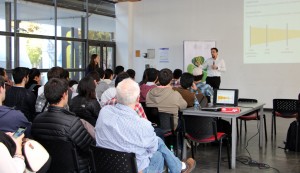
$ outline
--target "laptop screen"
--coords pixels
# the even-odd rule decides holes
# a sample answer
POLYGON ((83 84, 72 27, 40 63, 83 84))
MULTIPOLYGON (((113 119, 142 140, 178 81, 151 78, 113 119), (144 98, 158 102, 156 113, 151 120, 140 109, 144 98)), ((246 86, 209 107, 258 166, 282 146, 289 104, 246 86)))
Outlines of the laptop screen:
POLYGON ((215 89, 214 92, 213 105, 216 106, 226 105, 227 106, 237 106, 238 104, 238 89, 215 89))

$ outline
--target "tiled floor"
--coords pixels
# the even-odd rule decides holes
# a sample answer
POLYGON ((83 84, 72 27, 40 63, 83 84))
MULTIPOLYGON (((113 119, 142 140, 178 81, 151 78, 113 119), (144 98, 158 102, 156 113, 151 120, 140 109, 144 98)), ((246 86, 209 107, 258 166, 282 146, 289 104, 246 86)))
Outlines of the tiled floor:
MULTIPOLYGON (((289 124, 295 119, 289 119, 277 118, 277 135, 272 142, 271 137, 271 112, 265 112, 267 120, 268 141, 266 142, 264 147, 260 149, 258 145, 258 135, 254 137, 248 142, 248 146, 247 148, 253 160, 269 165, 269 166, 278 169, 276 170, 271 168, 267 169, 261 169, 247 165, 242 164, 241 162, 237 161, 236 169, 228 169, 228 164, 225 159, 222 161, 220 171, 222 173, 247 173, 270 172, 275 173, 279 171, 281 173, 300 173, 300 153, 298 154, 294 152, 287 152, 277 147, 284 147, 283 142, 285 140, 287 131, 289 124)), ((207 146, 198 146, 197 152, 195 158, 197 162, 196 168, 192 173, 204 173, 217 172, 217 167, 218 147, 209 145, 207 146)), ((243 136, 238 140, 237 149, 237 157, 241 156, 245 157, 250 155, 246 151, 245 147, 247 142, 251 137, 257 133, 257 121, 247 121, 247 127, 248 131, 246 135, 243 130, 243 136)), ((222 154, 222 158, 227 158, 226 147, 223 147, 222 154)), ((191 156, 189 151, 188 156, 191 156)))

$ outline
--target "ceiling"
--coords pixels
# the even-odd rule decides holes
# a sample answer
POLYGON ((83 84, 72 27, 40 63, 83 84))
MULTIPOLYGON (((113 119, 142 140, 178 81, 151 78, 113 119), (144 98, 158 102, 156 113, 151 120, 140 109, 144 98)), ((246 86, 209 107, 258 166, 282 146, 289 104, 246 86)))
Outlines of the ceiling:
MULTIPOLYGON (((108 0, 88 0, 88 7, 89 13, 100 15, 108 16, 111 17, 115 17, 115 4, 116 2, 108 0)), ((85 12, 86 10, 86 5, 85 0, 57 0, 57 6, 63 8, 79 11, 81 11, 85 12)), ((27 1, 41 4, 54 6, 53 0, 25 0, 23 1, 27 1)))
MULTIPOLYGON (((111 17, 115 17, 115 4, 121 2, 133 2, 142 1, 140 0, 88 0, 89 13, 100 15, 108 16, 111 17)), ((85 0, 57 0, 57 6, 63 8, 70 9, 78 11, 86 11, 85 4, 85 0)), ((25 0, 23 1, 27 1, 41 4, 54 6, 54 4, 52 0, 25 0)))

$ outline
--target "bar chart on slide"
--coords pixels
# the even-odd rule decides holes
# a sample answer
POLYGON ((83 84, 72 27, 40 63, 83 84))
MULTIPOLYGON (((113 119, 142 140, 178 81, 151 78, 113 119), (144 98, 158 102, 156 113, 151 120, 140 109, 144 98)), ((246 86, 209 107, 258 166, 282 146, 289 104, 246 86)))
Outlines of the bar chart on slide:
POLYGON ((300 63, 300 0, 295 0, 291 1, 285 0, 262 0, 258 1, 254 0, 245 0, 244 3, 244 63, 300 63))

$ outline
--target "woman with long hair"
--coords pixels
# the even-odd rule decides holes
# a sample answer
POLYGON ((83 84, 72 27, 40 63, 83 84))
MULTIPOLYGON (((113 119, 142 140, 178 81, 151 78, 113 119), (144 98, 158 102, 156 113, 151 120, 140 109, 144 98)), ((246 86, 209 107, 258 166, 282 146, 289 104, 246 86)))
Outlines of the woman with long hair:
POLYGON ((78 95, 73 98, 70 103, 69 108, 70 106, 70 111, 75 113, 80 118, 85 120, 91 124, 91 125, 95 126, 98 116, 100 109, 100 105, 96 98, 95 87, 96 89, 96 83, 94 79, 88 76, 80 80, 77 88, 78 94, 78 95))
POLYGON ((89 75, 87 74, 93 71, 96 71, 99 67, 100 69, 100 56, 97 54, 92 54, 91 56, 89 65, 87 67, 86 71, 86 75, 89 75))

